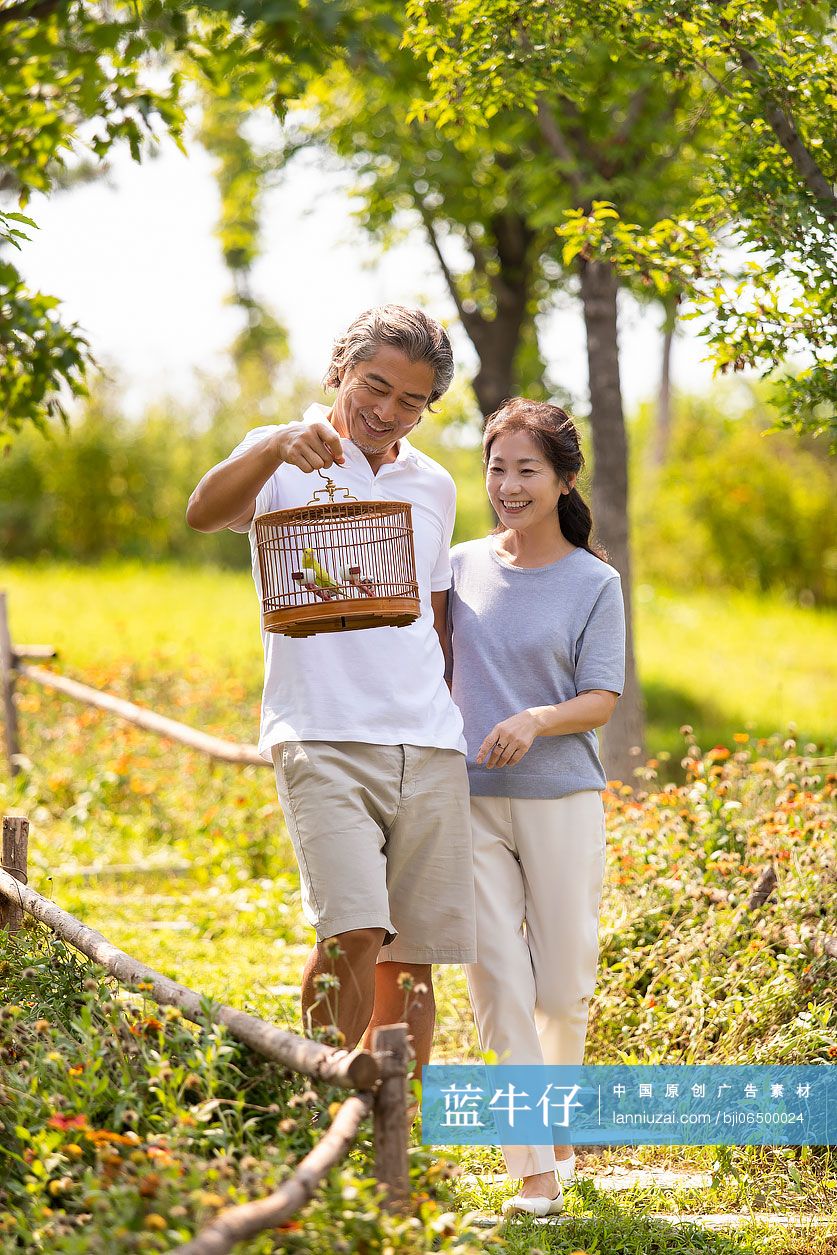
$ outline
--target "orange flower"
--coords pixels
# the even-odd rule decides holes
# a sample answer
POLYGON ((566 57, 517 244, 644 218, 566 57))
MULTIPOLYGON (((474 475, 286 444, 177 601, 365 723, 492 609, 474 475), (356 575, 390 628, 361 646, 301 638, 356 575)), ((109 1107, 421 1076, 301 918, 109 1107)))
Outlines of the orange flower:
POLYGON ((137 1023, 131 1025, 129 1029, 130 1033, 136 1037, 142 1036, 148 1033, 163 1030, 164 1025, 161 1021, 154 1017, 149 1017, 137 1023))
POLYGON ((88 1139, 97 1146, 114 1145, 135 1145, 135 1138, 107 1130, 96 1130, 87 1134, 88 1139))
POLYGON ((47 1122, 48 1127, 62 1130, 73 1129, 83 1129, 87 1127, 87 1118, 83 1115, 67 1116, 57 1115, 53 1115, 47 1122))
POLYGON ((149 1173, 139 1181, 138 1190, 141 1197, 153 1197, 158 1191, 161 1184, 161 1179, 158 1173, 149 1173))

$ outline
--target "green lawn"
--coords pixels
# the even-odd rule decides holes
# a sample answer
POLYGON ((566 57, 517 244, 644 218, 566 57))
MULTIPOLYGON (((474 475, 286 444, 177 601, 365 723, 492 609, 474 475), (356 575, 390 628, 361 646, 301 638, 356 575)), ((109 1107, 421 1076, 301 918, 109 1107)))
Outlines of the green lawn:
MULTIPOLYGON (((603 905, 600 983, 591 1018, 590 1061, 653 1060, 825 1062, 837 1057, 832 964, 802 934, 836 932, 837 872, 828 825, 833 792, 825 764, 802 756, 803 738, 826 742, 835 681, 828 643, 835 616, 739 596, 675 595, 639 590, 640 655, 649 708, 649 746, 684 753, 678 725, 693 723, 704 750, 726 740, 737 752, 728 759, 694 758, 690 778, 673 793, 659 788, 652 771, 637 794, 609 798, 608 877, 603 905), (737 907, 768 860, 780 870, 780 891, 761 913, 742 916, 737 907), (780 747, 791 719, 800 731, 800 752, 780 747), (781 737, 762 750, 755 737, 773 732, 781 737), (752 737, 732 746, 732 733, 752 737), (680 878, 696 895, 676 889, 680 878)), ((0 805, 5 813, 27 813, 32 823, 30 879, 33 886, 149 964, 191 986, 300 1031, 296 986, 312 935, 301 916, 297 875, 269 770, 215 763, 24 681, 19 685, 22 744, 31 766, 12 782, 0 771, 0 805), (133 864, 130 876, 79 875, 92 864, 133 864), (159 868, 172 862, 186 868, 175 876, 159 868)), ((237 741, 255 739, 261 682, 261 653, 254 591, 247 574, 123 566, 106 569, 0 567, 0 586, 10 593, 13 640, 57 645, 62 671, 237 741)), ((615 1149, 585 1163, 587 1172, 634 1162, 714 1171, 712 1187, 689 1192, 634 1189, 612 1197, 581 1183, 567 1194, 572 1226, 546 1230, 524 1222, 479 1240, 491 1252, 587 1252, 591 1255, 774 1255, 826 1255, 837 1231, 837 1177, 833 1153, 814 1149, 710 1149, 615 1149), (648 1217, 676 1209, 686 1212, 779 1211, 836 1216, 830 1233, 762 1232, 756 1224, 731 1237, 661 1226, 648 1217)), ((431 1172, 418 1183, 441 1208, 496 1210, 510 1186, 484 1176, 502 1168, 498 1151, 454 1151, 454 1178, 441 1186, 431 1172)), ((474 1056, 476 1041, 461 969, 437 968, 438 1057, 474 1056)), ((327 1250, 331 1223, 342 1225, 351 1250, 355 1232, 337 1195, 318 1209, 291 1250, 327 1250)), ((170 1249, 143 1236, 145 1246, 107 1237, 103 1246, 48 1245, 56 1251, 170 1249)), ((119 1207, 131 1234, 148 1207, 125 1183, 119 1207)), ((186 1129, 177 1128, 185 1172, 200 1172, 186 1129)), ((391 1250, 419 1251, 404 1239, 390 1242, 391 1250)), ((97 1226, 110 1233, 106 1198, 97 1226)), ((439 1249, 454 1249, 455 1237, 438 1237, 439 1249)))
MULTIPOLYGON (((702 745, 727 742, 736 731, 748 730, 758 737, 784 732, 794 724, 800 739, 834 747, 833 711, 837 705, 837 611, 798 607, 775 597, 757 597, 728 591, 673 593, 640 585, 635 594, 637 653, 647 708, 647 747, 649 754, 668 752, 678 759, 683 746, 678 727, 690 723, 702 745)), ((127 564, 99 569, 68 565, 0 566, 0 586, 9 592, 13 639, 50 643, 60 648, 62 669, 80 678, 95 671, 133 664, 141 672, 205 673, 208 682, 236 679, 256 702, 261 685, 261 651, 255 593, 248 573, 127 564)), ((237 713, 230 720, 255 740, 255 719, 242 722, 237 713)))

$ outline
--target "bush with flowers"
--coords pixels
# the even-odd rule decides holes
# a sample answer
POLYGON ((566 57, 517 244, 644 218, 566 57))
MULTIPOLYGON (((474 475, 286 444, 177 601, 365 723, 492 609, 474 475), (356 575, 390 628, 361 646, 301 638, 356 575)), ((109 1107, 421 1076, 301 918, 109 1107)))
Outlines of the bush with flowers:
MULTIPOLYGON (((0 933, 0 977, 6 1002, 0 1010, 0 1160, 0 1250, 108 1254, 133 1251, 166 1251, 185 1241, 223 1209, 271 1193, 315 1143, 343 1094, 332 1087, 306 1085, 305 1078, 255 1056, 218 1026, 188 1024, 175 1008, 162 1009, 147 1000, 147 986, 125 991, 36 924, 28 923, 14 939, 0 933)), ((462 1255, 479 1248, 469 1245, 467 1224, 438 1221, 449 1211, 436 1200, 448 1174, 425 1153, 414 1154, 413 1175, 418 1184, 416 1215, 399 1219, 381 1212, 381 1196, 368 1171, 369 1131, 306 1215, 280 1227, 290 1249, 356 1250, 377 1248, 388 1232, 396 1250, 410 1252, 447 1248, 454 1233, 462 1255)), ((274 1250, 274 1233, 246 1244, 252 1253, 274 1250)))
MULTIPOLYGON (((589 1062, 837 1062, 835 999, 837 877, 833 831, 834 770, 816 746, 740 733, 726 745, 700 749, 687 728, 682 763, 651 759, 632 781, 611 782, 608 792, 608 872, 602 907, 600 980, 591 1011, 589 1062), (767 867, 775 868, 777 885, 762 906, 748 906, 753 890, 767 867)), ((144 989, 125 994, 38 929, 27 927, 14 940, 0 934, 0 1250, 111 1253, 173 1249, 225 1206, 269 1193, 313 1144, 338 1097, 256 1059, 219 1029, 194 1027, 153 1005, 144 989)), ((19 710, 26 761, 14 781, 0 780, 1 809, 31 818, 30 883, 137 957, 201 990, 300 1032, 296 989, 310 937, 301 913, 297 877, 269 771, 216 764, 95 711, 21 684, 19 710)), ((582 1161, 584 1175, 626 1163, 705 1168, 713 1186, 693 1193, 638 1190, 610 1197, 584 1180, 567 1192, 567 1223, 547 1231, 528 1223, 476 1230, 474 1212, 496 1213, 511 1183, 491 1180, 502 1164, 492 1147, 439 1154, 413 1142, 413 1213, 398 1220, 381 1211, 372 1179, 369 1130, 311 1204, 276 1233, 252 1240, 243 1250, 377 1253, 441 1250, 655 1255, 779 1253, 826 1255, 837 1231, 837 1170, 832 1152, 821 1148, 617 1148, 582 1161), (736 1239, 663 1225, 647 1217, 675 1208, 681 1213, 777 1211, 834 1216, 833 1229, 761 1233, 755 1223, 736 1239)), ((110 635, 92 633, 83 678, 218 734, 246 740, 254 721, 258 687, 221 664, 230 649, 225 620, 196 653, 158 641, 150 655, 120 661, 110 635)), ((477 1047, 461 971, 439 968, 436 1058, 474 1058, 477 1047)), ((127 599, 120 648, 133 650, 141 607, 127 599)))
MULTIPOLYGON (((159 1009, 142 986, 126 992, 30 921, 15 938, 1 935, 0 1086, 0 1250, 112 1253, 171 1250, 225 1207, 271 1192, 312 1145, 340 1096, 253 1056, 218 1027, 188 1025, 175 1009, 159 1009)), ((836 778, 792 742, 754 743, 744 734, 703 754, 685 728, 684 784, 659 783, 660 764, 649 761, 632 786, 613 780, 608 787, 609 865, 603 913, 601 980, 591 1022, 590 1062, 763 1062, 830 1063, 837 1059, 834 944, 837 871, 831 823, 836 778), (776 869, 778 885, 761 906, 749 906, 754 887, 768 866, 776 869)), ((247 1251, 382 1252, 533 1250, 524 1227, 474 1230, 475 1209, 496 1207, 490 1187, 475 1191, 465 1168, 498 1168, 495 1151, 462 1152, 445 1159, 415 1145, 412 1152, 413 1210, 403 1219, 382 1212, 371 1171, 369 1130, 311 1204, 280 1230, 247 1243, 247 1251)), ((837 1210, 837 1181, 830 1151, 731 1148, 715 1159, 718 1198, 739 1206, 770 1185, 773 1198, 790 1192, 790 1206, 837 1210)), ((584 1185, 568 1192, 568 1223, 539 1249, 620 1252, 726 1250, 723 1245, 691 1245, 655 1229, 635 1203, 615 1213, 613 1203, 584 1185)), ((819 1237, 801 1242, 789 1234, 771 1237, 771 1250, 819 1253, 819 1237)), ((440 1039, 457 1053, 447 1007, 442 1006, 440 1039)))

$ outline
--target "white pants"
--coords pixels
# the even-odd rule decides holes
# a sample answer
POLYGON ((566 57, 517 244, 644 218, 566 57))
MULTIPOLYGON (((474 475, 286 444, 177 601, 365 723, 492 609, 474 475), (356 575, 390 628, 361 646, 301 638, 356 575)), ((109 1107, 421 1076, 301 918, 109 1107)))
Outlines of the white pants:
MULTIPOLYGON (((595 985, 598 951, 598 916, 605 864, 605 832, 601 794, 584 790, 559 799, 471 798, 476 890, 477 962, 466 967, 468 986, 482 1050, 496 1052, 498 1064, 579 1065, 583 1063, 589 1004, 595 985)), ((503 1146, 508 1174, 519 1178, 554 1169, 552 1146, 503 1146)))

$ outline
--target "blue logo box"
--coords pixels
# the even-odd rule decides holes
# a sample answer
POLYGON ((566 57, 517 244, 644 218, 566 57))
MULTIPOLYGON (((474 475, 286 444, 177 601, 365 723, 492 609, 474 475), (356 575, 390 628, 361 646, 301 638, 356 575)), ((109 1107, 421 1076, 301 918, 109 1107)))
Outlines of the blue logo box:
POLYGON ((708 1065, 632 1065, 565 1067, 470 1064, 430 1065, 423 1069, 422 1114, 424 1143, 434 1145, 664 1144, 669 1145, 837 1145, 837 1065, 790 1066, 708 1065))

